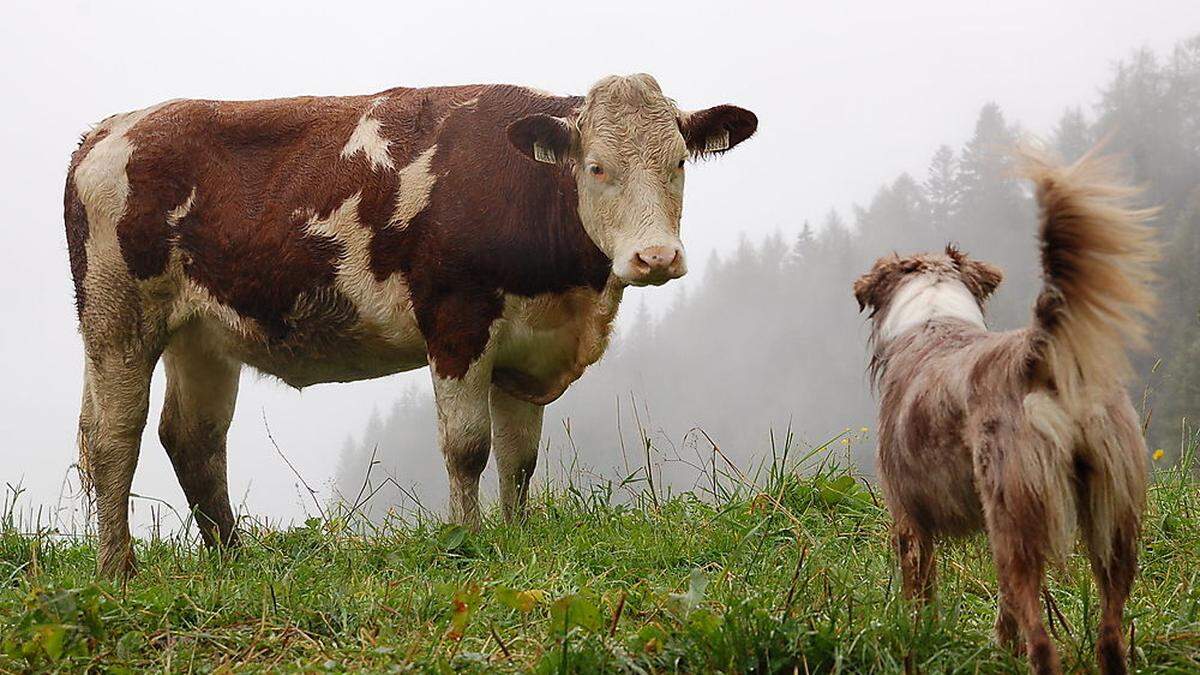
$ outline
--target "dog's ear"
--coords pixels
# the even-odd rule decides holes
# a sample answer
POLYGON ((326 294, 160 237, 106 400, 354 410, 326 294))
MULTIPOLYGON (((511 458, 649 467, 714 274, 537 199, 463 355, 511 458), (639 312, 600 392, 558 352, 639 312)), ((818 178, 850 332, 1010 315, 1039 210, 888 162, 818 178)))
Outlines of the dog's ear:
POLYGON ((875 278, 872 273, 867 273, 862 275, 854 282, 853 287, 854 294, 858 304, 860 312, 864 311, 867 305, 871 303, 872 293, 872 288, 874 284, 875 278))
POLYGON ((877 309, 883 300, 880 296, 887 280, 891 278, 899 270, 901 263, 898 255, 894 254, 877 260, 870 271, 860 276, 853 284, 853 291, 861 312, 868 308, 877 309))
POLYGON ((963 282, 980 303, 984 302, 996 289, 1003 280, 1003 274, 1000 269, 995 266, 985 262, 972 259, 951 243, 945 248, 946 255, 950 257, 958 269, 963 282))

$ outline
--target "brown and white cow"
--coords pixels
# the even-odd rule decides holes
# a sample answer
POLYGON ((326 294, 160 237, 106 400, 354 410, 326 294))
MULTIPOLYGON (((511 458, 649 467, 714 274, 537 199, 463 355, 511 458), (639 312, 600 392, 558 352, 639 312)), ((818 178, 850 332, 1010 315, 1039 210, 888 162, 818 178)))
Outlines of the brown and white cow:
POLYGON ((478 481, 491 449, 496 453, 504 515, 520 513, 535 463, 544 405, 554 400, 602 354, 625 285, 663 284, 687 271, 679 231, 686 159, 726 151, 755 133, 755 114, 731 105, 681 112, 649 75, 604 78, 584 97, 562 97, 512 85, 393 89, 372 96, 303 98, 244 102, 178 100, 107 118, 87 135, 72 158, 65 194, 66 235, 87 362, 79 432, 81 464, 95 494, 100 538, 99 571, 111 577, 133 571, 127 506, 155 363, 164 354, 168 388, 159 433, 207 544, 233 544, 237 536, 227 493, 225 443, 243 363, 295 386, 370 378, 431 365, 441 446, 450 478, 451 519, 473 525, 479 521, 478 481))

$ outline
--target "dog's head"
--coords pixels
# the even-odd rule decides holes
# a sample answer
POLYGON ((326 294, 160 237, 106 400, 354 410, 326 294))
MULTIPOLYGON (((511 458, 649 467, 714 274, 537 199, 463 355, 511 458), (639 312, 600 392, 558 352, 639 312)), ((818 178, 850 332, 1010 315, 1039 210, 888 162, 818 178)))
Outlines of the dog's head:
POLYGON ((943 254, 920 254, 901 257, 896 254, 879 258, 868 273, 861 276, 854 282, 853 289, 861 311, 870 308, 874 336, 892 337, 920 322, 942 316, 982 323, 983 305, 1002 280, 1002 272, 992 264, 972 259, 952 245, 948 245, 943 254))

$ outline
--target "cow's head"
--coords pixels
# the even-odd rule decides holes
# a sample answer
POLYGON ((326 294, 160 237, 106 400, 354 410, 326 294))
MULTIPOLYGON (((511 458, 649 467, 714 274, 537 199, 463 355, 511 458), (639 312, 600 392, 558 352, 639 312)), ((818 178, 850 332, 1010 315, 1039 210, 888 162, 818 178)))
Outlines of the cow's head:
POLYGON ((752 135, 758 124, 754 113, 728 104, 693 112, 680 111, 650 75, 607 76, 591 88, 582 107, 570 119, 538 114, 519 119, 508 127, 509 141, 535 161, 570 166, 578 185, 580 219, 591 240, 613 261, 614 274, 633 285, 658 285, 687 273, 683 247, 679 236, 685 164, 689 158, 725 152, 752 135))

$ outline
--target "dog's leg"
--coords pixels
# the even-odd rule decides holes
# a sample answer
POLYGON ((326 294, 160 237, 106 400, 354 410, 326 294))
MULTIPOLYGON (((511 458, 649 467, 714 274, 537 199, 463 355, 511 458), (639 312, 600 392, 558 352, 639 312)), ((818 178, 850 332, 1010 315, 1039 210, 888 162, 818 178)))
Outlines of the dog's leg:
POLYGON ((901 568, 904 597, 923 605, 933 600, 934 594, 935 568, 935 546, 932 536, 924 529, 914 523, 910 517, 904 514, 897 514, 893 528, 893 543, 901 568))
POLYGON ((1007 601, 1001 596, 994 626, 995 638, 998 646, 1018 656, 1024 655, 1024 645, 1021 639, 1020 628, 1016 618, 1009 609, 1007 601))
POLYGON ((1114 493, 1110 485, 1100 485, 1101 478, 1093 475, 1083 479, 1081 493, 1081 521, 1084 539, 1088 549, 1091 568, 1101 596, 1102 610, 1096 653, 1101 672, 1107 675, 1127 673, 1123 620, 1124 609, 1137 570, 1137 547, 1140 506, 1107 499, 1102 514, 1094 501, 1095 493, 1106 489, 1109 495, 1114 493))
POLYGON ((1102 609, 1100 628, 1096 651, 1101 672, 1107 675, 1123 674, 1127 672, 1123 624, 1124 609, 1136 571, 1136 536, 1116 536, 1111 543, 1111 552, 1105 560, 1097 556, 1093 547, 1090 557, 1093 572, 1100 590, 1102 609))
POLYGON ((1061 673, 1061 665, 1057 651, 1050 638, 1041 615, 1040 596, 1044 573, 1045 555, 1037 542, 1026 540, 1022 531, 1006 514, 996 515, 997 508, 990 514, 988 528, 999 580, 1001 601, 1005 610, 1013 618, 1023 638, 1031 670, 1039 675, 1061 673))
POLYGON ((1146 451, 1138 417, 1129 401, 1125 399, 1108 407, 1105 416, 1088 425, 1085 437, 1087 462, 1079 465, 1077 480, 1081 531, 1088 550, 1091 567, 1101 598, 1101 617, 1096 653, 1101 672, 1107 674, 1127 673, 1123 622, 1124 608, 1137 570, 1138 540, 1146 486, 1146 451))

